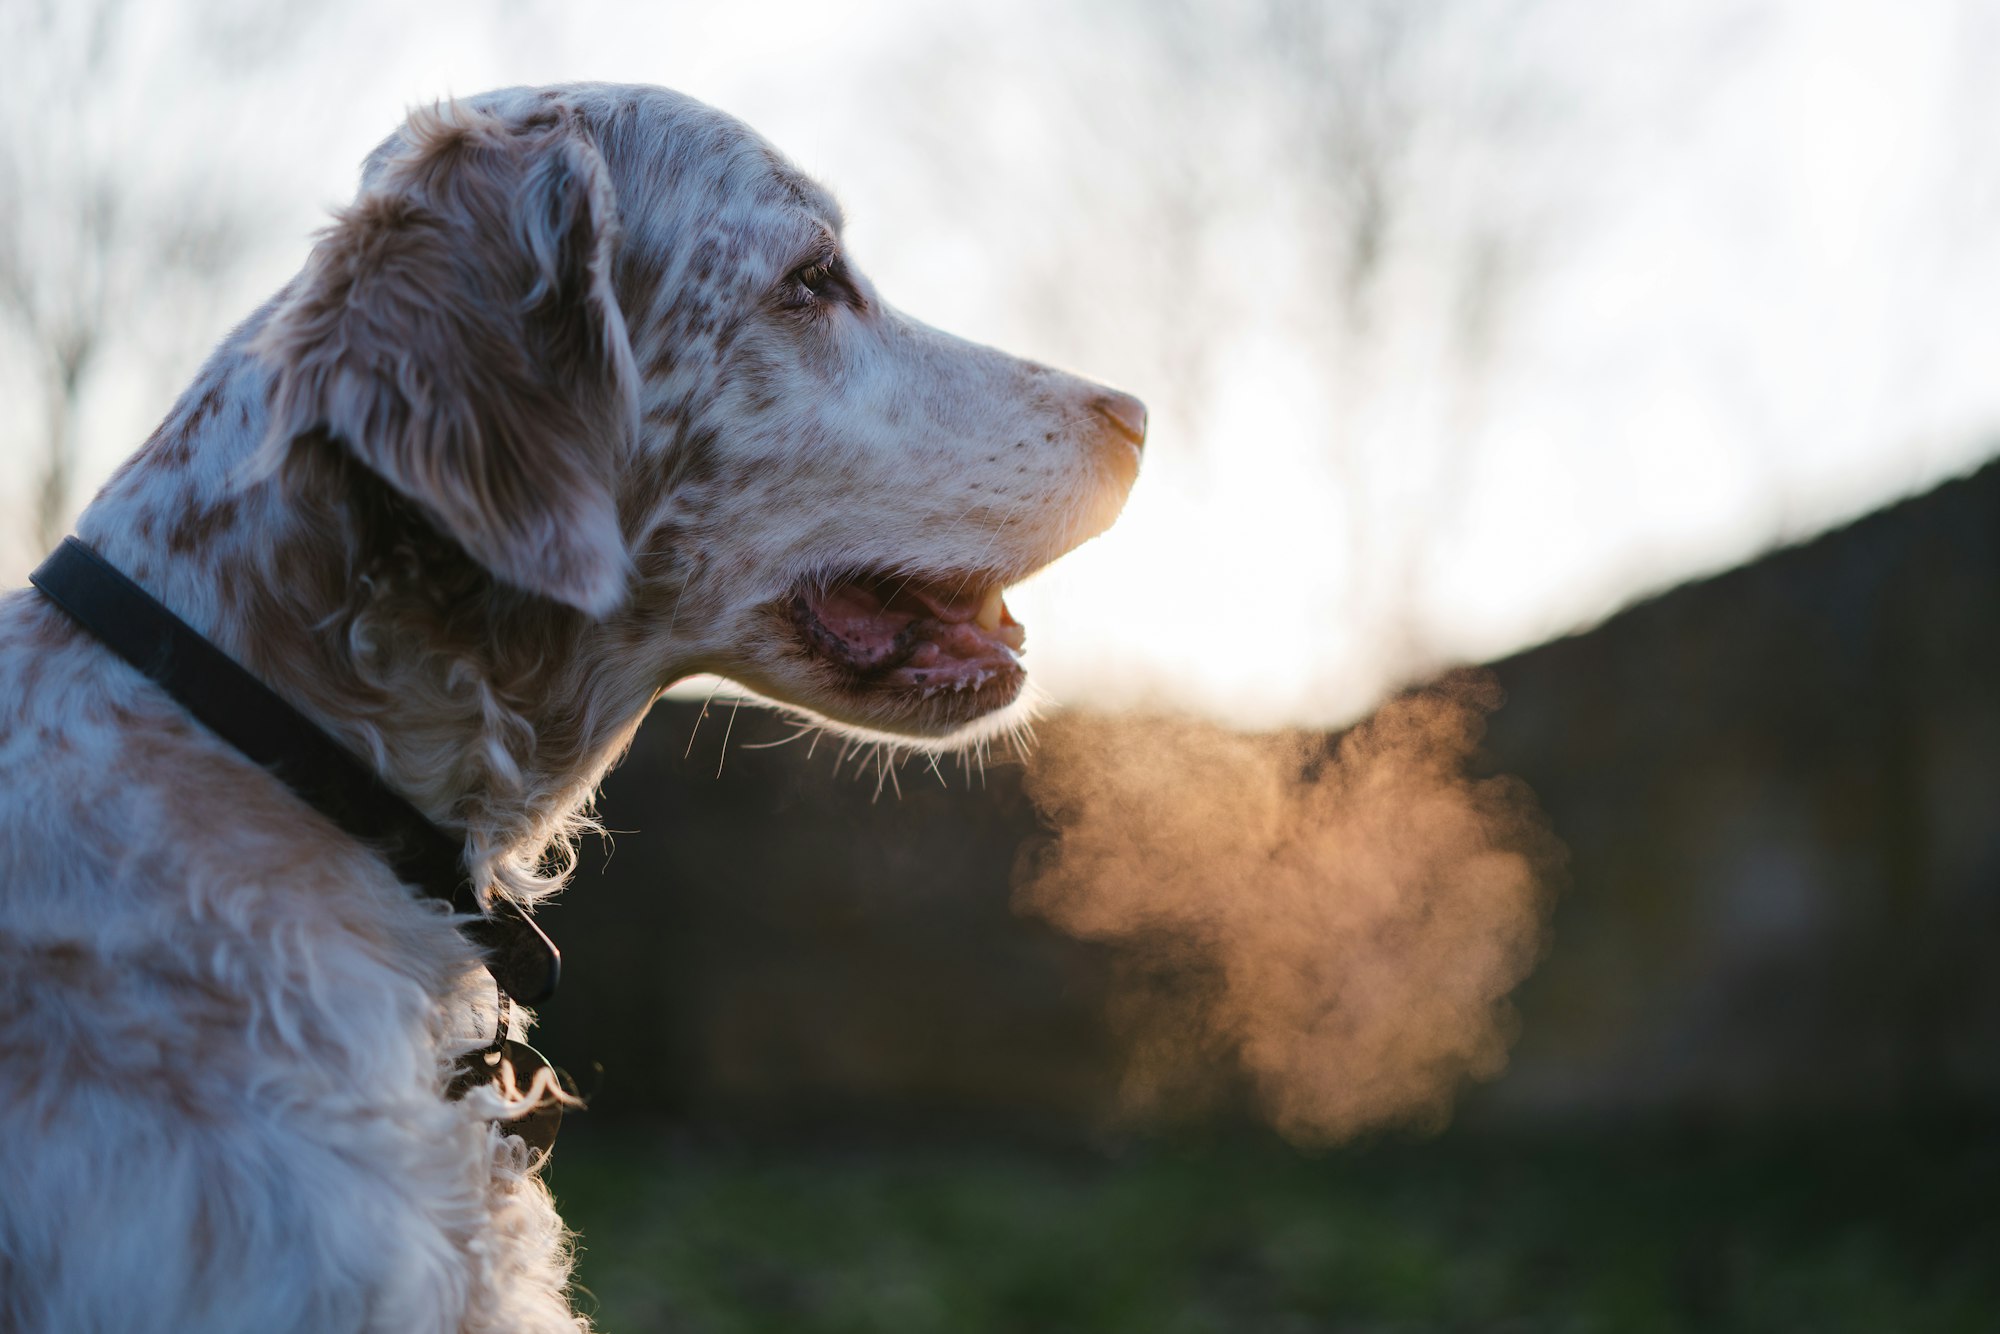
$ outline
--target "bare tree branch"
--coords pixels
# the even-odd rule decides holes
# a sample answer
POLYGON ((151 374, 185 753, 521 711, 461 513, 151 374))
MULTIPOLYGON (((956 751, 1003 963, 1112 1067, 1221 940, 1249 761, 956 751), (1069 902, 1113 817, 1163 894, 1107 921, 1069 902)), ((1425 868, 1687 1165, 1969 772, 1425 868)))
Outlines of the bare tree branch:
MULTIPOLYGON (((212 290, 244 261, 255 209, 247 191, 218 188, 199 156, 148 153, 156 127, 143 113, 148 72, 159 59, 157 30, 140 25, 141 11, 124 0, 87 0, 63 5, 47 1, 0 6, 0 113, 11 130, 0 138, 0 331, 17 343, 42 437, 8 453, 33 460, 30 519, 38 546, 52 545, 69 521, 89 404, 106 358, 121 349, 143 352, 140 330, 157 317, 176 315, 187 290, 212 290)), ((184 17, 216 40, 233 32, 278 43, 291 6, 248 8, 231 0, 212 0, 184 17)))

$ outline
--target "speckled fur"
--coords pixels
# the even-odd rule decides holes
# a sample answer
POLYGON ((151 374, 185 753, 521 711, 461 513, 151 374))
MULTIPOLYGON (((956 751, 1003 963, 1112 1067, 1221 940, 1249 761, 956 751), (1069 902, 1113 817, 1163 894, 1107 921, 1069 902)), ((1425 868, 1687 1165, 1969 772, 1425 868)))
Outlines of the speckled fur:
MULTIPOLYGON (((591 794, 663 686, 694 671, 727 673, 790 705, 851 726, 950 740, 983 721, 952 701, 887 701, 844 692, 785 630, 778 608, 798 581, 852 568, 1023 575, 1110 521, 1136 469, 1136 443, 1108 427, 1098 386, 950 338, 896 314, 857 273, 839 308, 800 312, 779 297, 791 272, 839 239, 832 200, 737 121, 662 89, 579 86, 505 91, 417 113, 369 159, 357 202, 341 212, 295 280, 226 339, 169 415, 78 521, 79 535, 358 753, 465 845, 491 884, 530 905, 557 887, 591 794)), ((570 1331, 568 1239, 529 1153, 491 1128, 499 1095, 441 1096, 450 1062, 493 1024, 491 985, 450 920, 28 590, 0 597, 0 1309, 0 1329, 38 1334, 570 1331)))

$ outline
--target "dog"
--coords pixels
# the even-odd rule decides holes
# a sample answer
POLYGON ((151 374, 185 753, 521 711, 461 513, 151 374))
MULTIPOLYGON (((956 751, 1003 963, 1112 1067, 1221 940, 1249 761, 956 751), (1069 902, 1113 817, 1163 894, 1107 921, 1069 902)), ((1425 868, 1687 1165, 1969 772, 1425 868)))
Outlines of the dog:
MULTIPOLYGON (((1111 524, 1136 478, 1147 423, 1136 398, 930 329, 887 306, 847 254, 834 199, 738 120, 655 87, 579 85, 502 91, 417 111, 366 160, 358 196, 320 237, 299 275, 227 337, 159 427, 79 517, 78 540, 332 739, 460 850, 485 910, 527 912, 564 881, 595 789, 664 687, 695 672, 721 674, 812 720, 899 743, 951 747, 1006 723, 1023 706, 1022 634, 1002 591, 1111 524)), ((523 1030, 459 913, 415 893, 391 860, 211 729, 41 590, 21 589, 0 604, 0 1328, 37 1333, 574 1331, 566 1234, 517 1119, 557 1093, 500 1079, 448 1095, 467 1053, 523 1030)))

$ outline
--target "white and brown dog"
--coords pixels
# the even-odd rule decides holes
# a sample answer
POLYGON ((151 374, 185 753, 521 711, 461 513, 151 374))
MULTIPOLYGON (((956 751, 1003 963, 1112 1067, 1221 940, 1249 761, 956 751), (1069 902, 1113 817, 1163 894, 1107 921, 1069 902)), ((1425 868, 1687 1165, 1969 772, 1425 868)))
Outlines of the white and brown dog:
MULTIPOLYGON (((507 90, 416 114, 367 161, 360 190, 289 285, 226 340, 160 427, 81 516, 79 538, 356 755, 462 848, 475 883, 525 906, 556 888, 591 794, 666 684, 709 671, 848 729, 952 745, 1007 714, 1022 691, 1021 636, 1000 591, 1110 524, 1137 473, 1145 412, 1134 398, 931 330, 886 306, 844 253, 835 203, 739 121, 658 88, 587 86, 507 90)), ((49 1334, 571 1331, 567 1241, 529 1149, 503 1125, 521 1106, 502 1086, 447 1097, 454 1064, 494 1022, 493 983, 455 918, 32 589, 0 601, 0 1330, 49 1334)))

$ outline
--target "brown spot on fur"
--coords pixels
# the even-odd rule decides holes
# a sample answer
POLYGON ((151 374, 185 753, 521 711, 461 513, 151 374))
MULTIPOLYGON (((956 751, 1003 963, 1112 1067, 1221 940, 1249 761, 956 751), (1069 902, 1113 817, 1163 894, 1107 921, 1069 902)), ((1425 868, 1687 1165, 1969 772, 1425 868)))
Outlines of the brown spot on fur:
POLYGON ((719 474, 720 464, 717 434, 712 430, 693 430, 685 433, 677 445, 663 477, 662 491, 665 495, 684 488, 700 487, 714 481, 719 474))
POLYGON ((637 319, 650 311, 658 298, 664 282, 666 259, 665 251, 656 247, 642 247, 626 245, 621 247, 615 264, 613 284, 617 302, 629 318, 637 319))
POLYGON ((217 413, 223 400, 223 384, 218 380, 209 383, 191 412, 182 430, 183 441, 195 433, 217 413))
POLYGON ((195 505, 184 510, 169 531, 166 542, 169 550, 178 555, 189 555, 210 546, 218 535, 234 525, 239 505, 235 496, 225 496, 210 506, 195 505))
POLYGON ((642 369, 644 377, 650 380, 664 379, 673 371, 676 363, 676 348, 670 339, 654 353, 642 369))

